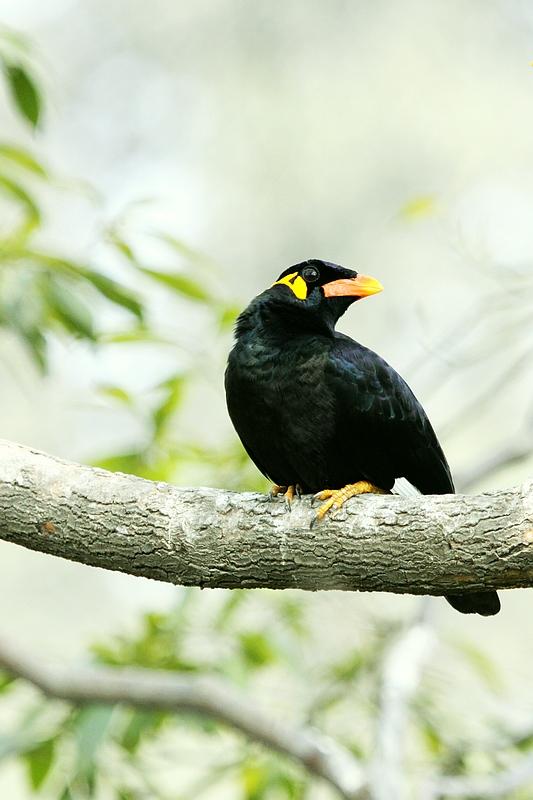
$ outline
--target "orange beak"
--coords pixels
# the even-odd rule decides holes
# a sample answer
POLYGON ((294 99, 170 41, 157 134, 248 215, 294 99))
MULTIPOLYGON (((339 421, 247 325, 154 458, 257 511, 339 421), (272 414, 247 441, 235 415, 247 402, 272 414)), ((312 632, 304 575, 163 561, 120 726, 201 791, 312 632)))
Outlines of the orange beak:
POLYGON ((332 281, 323 285, 323 289, 325 297, 341 297, 350 296, 362 298, 381 292, 383 288, 382 284, 377 280, 369 276, 359 275, 354 278, 345 278, 332 281))

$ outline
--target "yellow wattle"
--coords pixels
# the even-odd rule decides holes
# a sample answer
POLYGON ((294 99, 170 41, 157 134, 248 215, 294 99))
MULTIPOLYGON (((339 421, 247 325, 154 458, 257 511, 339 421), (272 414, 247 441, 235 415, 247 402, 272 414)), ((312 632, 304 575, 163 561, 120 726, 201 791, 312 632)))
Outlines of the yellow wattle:
POLYGON ((303 300, 307 298, 307 285, 304 279, 296 272, 288 275, 277 281, 274 285, 280 284, 287 285, 293 292, 298 299, 303 300))

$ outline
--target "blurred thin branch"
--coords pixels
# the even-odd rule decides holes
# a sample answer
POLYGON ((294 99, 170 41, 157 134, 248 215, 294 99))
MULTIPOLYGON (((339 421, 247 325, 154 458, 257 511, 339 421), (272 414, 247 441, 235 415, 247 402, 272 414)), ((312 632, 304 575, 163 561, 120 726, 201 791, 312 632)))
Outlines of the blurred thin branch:
POLYGON ((484 800, 492 798, 508 798, 511 792, 526 787, 533 789, 533 756, 529 755, 520 759, 516 764, 509 768, 486 776, 450 777, 441 778, 430 787, 426 796, 427 800, 439 800, 443 798, 477 798, 484 800))
POLYGON ((136 668, 80 667, 59 667, 43 664, 40 659, 0 640, 0 666, 11 674, 32 683, 47 696, 79 705, 92 704, 116 705, 123 704, 142 709, 190 713, 215 719, 239 731, 249 738, 296 761, 312 774, 324 779, 346 800, 355 800, 364 796, 365 779, 357 761, 351 753, 333 740, 311 728, 293 728, 288 724, 267 716, 250 702, 234 694, 229 686, 204 678, 180 676, 167 672, 136 668))
POLYGON ((422 598, 412 623, 396 637, 386 654, 382 668, 382 681, 378 713, 376 742, 371 772, 371 791, 373 800, 401 800, 408 797, 408 775, 405 764, 405 750, 410 706, 418 688, 424 668, 435 642, 435 635, 430 623, 431 598, 422 598))

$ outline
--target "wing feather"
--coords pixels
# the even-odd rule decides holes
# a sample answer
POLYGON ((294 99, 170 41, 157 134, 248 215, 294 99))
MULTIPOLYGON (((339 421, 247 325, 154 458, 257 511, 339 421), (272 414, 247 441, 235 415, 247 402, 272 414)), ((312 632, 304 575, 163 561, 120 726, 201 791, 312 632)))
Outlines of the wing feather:
MULTIPOLYGON (((359 465, 372 476, 382 471, 382 484, 389 484, 398 478, 405 478, 423 494, 454 492, 453 482, 447 461, 426 413, 408 385, 390 365, 375 353, 340 333, 331 354, 331 366, 336 393, 344 419, 352 423, 354 432, 353 451, 367 463, 359 465)), ((344 431, 349 430, 350 425, 342 427, 344 431)))

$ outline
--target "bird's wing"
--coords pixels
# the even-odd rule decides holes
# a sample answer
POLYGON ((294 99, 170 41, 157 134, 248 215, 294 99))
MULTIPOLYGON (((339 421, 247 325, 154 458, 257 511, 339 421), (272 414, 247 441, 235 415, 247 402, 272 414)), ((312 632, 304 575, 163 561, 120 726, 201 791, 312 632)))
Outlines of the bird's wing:
POLYGON ((343 420, 344 435, 349 438, 352 423, 354 452, 365 450, 365 457, 372 466, 373 471, 396 479, 401 477, 405 478, 422 493, 452 493, 454 489, 451 473, 442 449, 424 410, 407 384, 390 365, 375 353, 340 333, 331 352, 330 366, 332 383, 343 420))

